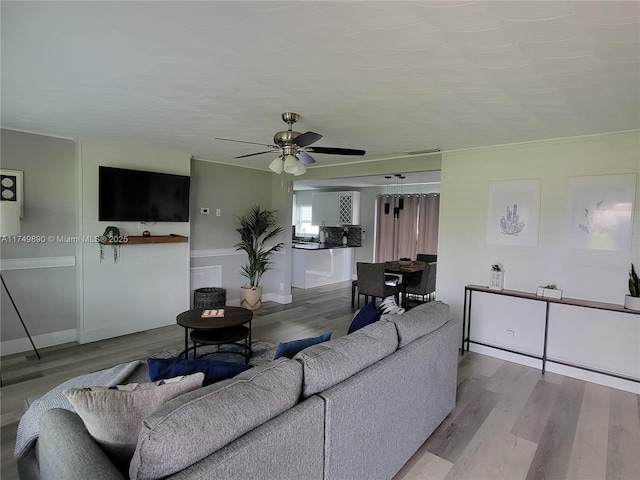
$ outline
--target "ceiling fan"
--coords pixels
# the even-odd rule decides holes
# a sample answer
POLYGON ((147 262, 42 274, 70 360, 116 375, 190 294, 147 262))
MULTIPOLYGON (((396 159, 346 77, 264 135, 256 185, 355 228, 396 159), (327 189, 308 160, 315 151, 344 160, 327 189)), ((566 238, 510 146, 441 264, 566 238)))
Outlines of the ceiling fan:
POLYGON ((341 155, 365 155, 364 150, 329 147, 310 146, 323 137, 319 134, 311 131, 303 133, 293 131, 292 127, 300 118, 299 114, 291 112, 284 112, 281 119, 289 125, 287 130, 278 132, 274 135, 273 144, 267 144, 215 137, 216 140, 220 140, 264 146, 269 148, 269 150, 233 157, 240 158, 278 152, 279 156, 270 163, 269 168, 277 174, 281 174, 283 170, 287 173, 297 176, 306 172, 306 166, 317 162, 309 153, 341 155))

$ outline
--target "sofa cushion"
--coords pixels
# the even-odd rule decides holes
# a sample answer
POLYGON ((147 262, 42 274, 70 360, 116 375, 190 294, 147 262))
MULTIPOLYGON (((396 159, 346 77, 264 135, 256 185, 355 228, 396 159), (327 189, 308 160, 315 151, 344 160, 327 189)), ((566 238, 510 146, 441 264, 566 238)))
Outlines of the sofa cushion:
POLYGON ((422 304, 411 309, 401 315, 384 315, 380 318, 392 322, 396 325, 399 341, 399 347, 401 348, 416 339, 432 332, 439 328, 446 323, 449 317, 449 305, 439 301, 433 301, 422 304))
POLYGON ((303 397, 306 398, 324 390, 342 381, 394 352, 399 344, 395 324, 385 321, 380 321, 364 327, 355 332, 331 341, 312 346, 299 353, 293 358, 302 364, 304 369, 303 397))
POLYGON ((150 380, 154 381, 164 379, 201 372, 205 374, 203 383, 205 386, 216 382, 230 378, 252 367, 246 364, 205 359, 160 358, 152 357, 147 359, 150 380))
POLYGON ((302 368, 298 362, 284 358, 252 368, 232 378, 184 395, 167 403, 143 420, 138 439, 138 443, 131 462, 129 473, 131 479, 162 478, 182 470, 206 457, 232 441, 295 405, 300 398, 302 381, 302 368))
POLYGON ((373 301, 365 305, 363 308, 356 312, 348 329, 348 334, 352 333, 365 326, 375 322, 379 320, 380 316, 380 312, 376 308, 373 301))
POLYGON ((295 340, 288 342, 282 342, 278 344, 275 354, 274 359, 280 358, 281 357, 292 358, 300 351, 312 345, 315 345, 330 340, 332 332, 327 332, 319 336, 295 340))
POLYGON ((88 432, 105 451, 117 462, 128 462, 134 451, 138 438, 138 432, 143 418, 150 414, 167 401, 184 393, 201 388, 204 376, 203 372, 165 381, 139 384, 131 384, 114 388, 98 387, 65 389, 63 393, 82 419, 88 432))

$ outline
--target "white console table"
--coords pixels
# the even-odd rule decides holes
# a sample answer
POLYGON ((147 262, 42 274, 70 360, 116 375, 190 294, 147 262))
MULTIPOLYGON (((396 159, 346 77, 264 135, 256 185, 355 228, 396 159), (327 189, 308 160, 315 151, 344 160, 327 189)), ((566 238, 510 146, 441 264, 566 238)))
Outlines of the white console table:
POLYGON ((474 285, 466 285, 465 290, 461 353, 464 354, 466 342, 466 351, 469 351, 469 344, 472 343, 541 360, 542 373, 545 373, 547 362, 563 365, 638 383, 640 383, 640 378, 632 377, 563 361, 559 359, 549 358, 547 354, 547 349, 549 325, 549 312, 551 304, 558 304, 583 308, 609 311, 634 315, 640 315, 640 311, 625 309, 623 305, 569 298, 558 299, 538 296, 534 293, 512 290, 502 290, 492 289, 486 286, 474 285), (479 292, 517 298, 532 301, 546 303, 544 323, 544 338, 542 348, 542 355, 537 355, 479 341, 471 340, 471 319, 472 296, 473 292, 479 292))

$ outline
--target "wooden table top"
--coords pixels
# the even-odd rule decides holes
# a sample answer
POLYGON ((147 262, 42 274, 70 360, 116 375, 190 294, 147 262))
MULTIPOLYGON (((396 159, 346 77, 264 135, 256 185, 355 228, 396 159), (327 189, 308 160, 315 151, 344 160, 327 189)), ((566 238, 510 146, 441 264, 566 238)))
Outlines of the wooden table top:
POLYGON ((202 318, 201 315, 205 308, 198 308, 186 311, 178 315, 176 320, 178 324, 186 328, 199 329, 215 329, 241 325, 250 322, 253 317, 253 312, 242 307, 224 306, 225 313, 224 317, 202 318))
POLYGON ((427 264, 426 262, 418 261, 412 261, 411 265, 407 266, 401 266, 398 261, 386 261, 385 264, 385 271, 391 273, 396 273, 400 274, 407 273, 413 273, 424 270, 427 264))

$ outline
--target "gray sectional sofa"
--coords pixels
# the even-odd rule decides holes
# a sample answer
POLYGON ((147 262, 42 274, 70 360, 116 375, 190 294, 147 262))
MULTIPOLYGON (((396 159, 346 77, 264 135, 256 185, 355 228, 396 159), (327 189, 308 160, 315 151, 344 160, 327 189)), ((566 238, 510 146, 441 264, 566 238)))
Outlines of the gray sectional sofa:
MULTIPOLYGON (((429 302, 400 315, 389 315, 351 334, 307 348, 291 359, 280 359, 246 371, 233 378, 184 394, 166 403, 143 421, 134 455, 129 468, 129 477, 137 479, 169 478, 174 479, 322 479, 339 480, 392 478, 455 407, 457 363, 460 323, 448 319, 449 306, 440 302, 429 302)), ((31 455, 19 462, 20 478, 61 479, 121 479, 126 477, 93 440, 76 414, 68 410, 52 409, 41 417, 39 438, 31 455)), ((148 381, 146 366, 140 366, 129 381, 148 381)))

